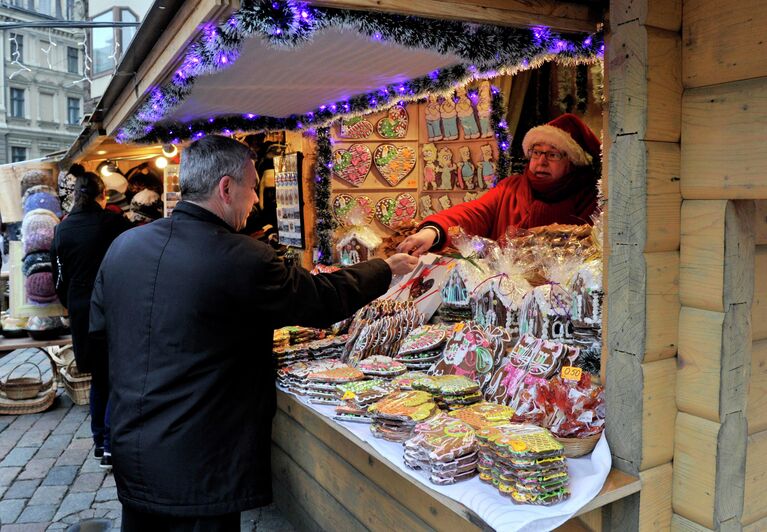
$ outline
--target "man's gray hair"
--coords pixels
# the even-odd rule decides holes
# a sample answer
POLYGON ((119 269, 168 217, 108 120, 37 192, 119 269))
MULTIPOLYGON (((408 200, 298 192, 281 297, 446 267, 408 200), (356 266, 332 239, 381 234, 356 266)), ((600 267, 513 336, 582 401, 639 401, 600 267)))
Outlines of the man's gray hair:
POLYGON ((241 183, 244 178, 246 163, 250 164, 252 153, 247 146, 231 138, 214 135, 209 135, 192 143, 182 151, 179 174, 180 188, 182 199, 196 201, 208 199, 216 188, 221 178, 226 175, 232 177, 237 183, 241 183))

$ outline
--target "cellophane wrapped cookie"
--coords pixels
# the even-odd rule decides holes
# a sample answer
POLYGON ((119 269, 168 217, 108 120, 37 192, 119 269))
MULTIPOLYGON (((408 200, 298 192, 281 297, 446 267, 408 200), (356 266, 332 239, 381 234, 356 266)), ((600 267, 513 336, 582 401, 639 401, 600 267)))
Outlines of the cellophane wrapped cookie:
POLYGON ((413 437, 405 442, 404 461, 407 466, 416 469, 423 470, 429 477, 430 481, 436 484, 451 484, 471 477, 476 474, 477 460, 477 442, 474 431, 469 425, 458 419, 450 417, 444 414, 438 414, 429 420, 416 424, 413 437))
POLYGON ((371 431, 375 436, 386 439, 390 441, 403 442, 411 436, 416 423, 424 421, 434 415, 438 409, 429 392, 415 390, 395 392, 370 406, 368 410, 372 418, 371 431))

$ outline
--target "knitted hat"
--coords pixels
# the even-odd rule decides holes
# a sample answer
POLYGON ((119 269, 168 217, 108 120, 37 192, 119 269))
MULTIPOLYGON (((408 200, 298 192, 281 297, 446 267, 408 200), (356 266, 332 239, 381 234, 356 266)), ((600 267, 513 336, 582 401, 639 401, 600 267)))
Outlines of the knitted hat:
POLYGON ((58 219, 52 212, 42 209, 35 209, 26 214, 22 223, 22 240, 24 253, 27 254, 37 251, 49 251, 53 239, 55 227, 58 223, 58 219))
POLYGON ((113 190, 124 194, 128 188, 128 182, 126 178, 121 174, 116 172, 112 172, 107 176, 102 176, 102 179, 107 190, 113 190))
POLYGON ((24 276, 43 271, 52 271, 51 259, 48 251, 36 251, 25 256, 22 262, 22 272, 24 276))
POLYGON ((535 144, 549 144, 564 152, 575 166, 589 166, 593 160, 599 159, 601 150, 600 141, 587 125, 575 115, 568 113, 560 116, 546 124, 529 129, 522 142, 524 152, 526 155, 535 144))
POLYGON ((52 272, 41 272, 35 273, 25 278, 25 287, 29 301, 42 304, 46 303, 50 303, 56 300, 56 295, 53 280, 52 272))
POLYGON ((52 188, 56 187, 56 183, 52 173, 40 170, 29 170, 22 175, 21 182, 21 191, 22 195, 30 188, 37 185, 46 185, 52 188))
POLYGON ((52 212, 59 218, 63 215, 62 214, 60 202, 57 196, 44 192, 36 192, 27 196, 23 203, 23 210, 25 214, 36 209, 45 209, 52 212))
POLYGON ((36 185, 26 190, 22 196, 22 203, 25 202, 30 195, 41 192, 47 193, 55 197, 58 196, 58 192, 49 186, 47 185, 36 185))
POLYGON ((131 201, 130 211, 143 215, 152 219, 157 219, 162 217, 162 202, 159 194, 149 189, 144 189, 136 194, 131 201))

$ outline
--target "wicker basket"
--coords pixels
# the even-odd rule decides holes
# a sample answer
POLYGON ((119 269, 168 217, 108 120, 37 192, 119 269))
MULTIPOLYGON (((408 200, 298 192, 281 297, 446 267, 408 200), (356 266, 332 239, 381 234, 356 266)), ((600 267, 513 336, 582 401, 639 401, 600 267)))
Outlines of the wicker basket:
POLYGON ((15 366, 7 375, 5 381, 0 381, 0 388, 8 399, 15 400, 22 400, 35 398, 43 387, 42 374, 39 367, 34 362, 26 361, 15 366), (10 378, 15 370, 24 365, 32 365, 37 371, 38 377, 18 377, 10 378))
POLYGON ((72 345, 66 345, 59 349, 53 348, 49 348, 48 355, 53 362, 53 367, 55 376, 60 386, 64 386, 61 370, 65 368, 74 360, 74 351, 72 345))
POLYGON ((564 447, 564 453, 567 458, 576 458, 592 452, 600 438, 601 432, 584 438, 571 438, 555 437, 564 447))
POLYGON ((60 369, 61 376, 63 381, 64 387, 67 394, 76 405, 84 405, 89 403, 89 398, 92 376, 88 373, 81 373, 77 368, 73 359, 67 366, 60 369))
POLYGON ((42 412, 48 409, 55 401, 57 387, 55 381, 51 379, 34 398, 22 400, 13 400, 8 398, 4 393, 0 393, 0 415, 15 415, 32 414, 42 412))

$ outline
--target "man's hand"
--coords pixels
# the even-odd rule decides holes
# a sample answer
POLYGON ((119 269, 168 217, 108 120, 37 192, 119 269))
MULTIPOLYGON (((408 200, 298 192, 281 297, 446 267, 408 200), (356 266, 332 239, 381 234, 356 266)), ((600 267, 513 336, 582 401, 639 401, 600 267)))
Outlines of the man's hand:
POLYGON ((429 227, 425 227, 418 232, 404 239, 397 248, 397 251, 404 253, 408 253, 416 257, 420 256, 428 252, 434 244, 435 241, 438 235, 435 229, 429 227))
POLYGON ((392 272, 392 275, 402 275, 411 272, 417 265, 419 261, 417 257, 402 253, 398 253, 391 256, 385 260, 392 272))

